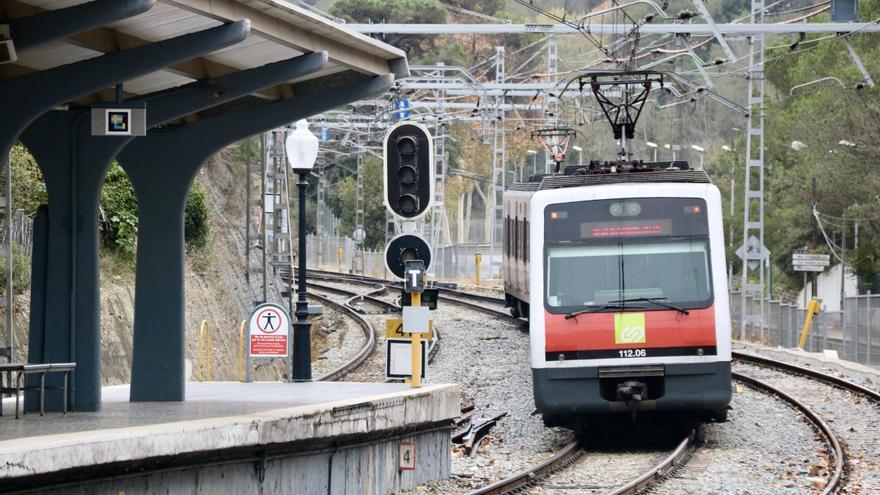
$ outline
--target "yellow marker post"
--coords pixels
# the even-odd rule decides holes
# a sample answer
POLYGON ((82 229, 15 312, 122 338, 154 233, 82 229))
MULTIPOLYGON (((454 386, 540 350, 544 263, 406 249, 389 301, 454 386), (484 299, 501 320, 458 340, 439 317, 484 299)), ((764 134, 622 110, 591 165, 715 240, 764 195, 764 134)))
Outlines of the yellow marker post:
POLYGON ((210 349, 211 345, 210 340, 210 329, 206 320, 203 320, 200 325, 199 334, 199 381, 210 380, 211 374, 210 357, 210 349))
MULTIPOLYGON (((421 388, 421 332, 411 332, 412 363, 411 388, 421 388)), ((421 294, 415 292, 411 294, 411 305, 415 307, 421 306, 421 294)))
POLYGON ((476 277, 476 285, 480 287, 481 280, 480 273, 481 253, 477 252, 479 253, 475 253, 475 265, 476 271, 475 269, 476 277))
POLYGON ((199 382, 204 381, 204 327, 206 323, 204 320, 200 323, 199 334, 199 348, 198 371, 198 378, 199 382))
POLYGON ((341 272, 344 266, 344 248, 340 246, 341 247, 337 247, 338 265, 340 269, 341 272))
POLYGON ((239 337, 239 382, 245 382, 244 371, 244 332, 246 327, 247 321, 243 320, 240 326, 239 337))
POLYGON ((819 314, 820 308, 820 300, 816 299, 812 299, 808 305, 807 312, 799 344, 800 349, 804 349, 805 345, 807 341, 812 322, 813 316, 819 314))

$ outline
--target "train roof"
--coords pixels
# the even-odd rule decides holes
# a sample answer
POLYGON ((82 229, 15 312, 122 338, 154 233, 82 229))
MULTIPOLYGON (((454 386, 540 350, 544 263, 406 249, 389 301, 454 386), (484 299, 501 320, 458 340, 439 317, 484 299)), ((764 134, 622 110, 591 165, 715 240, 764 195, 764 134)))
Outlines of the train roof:
POLYGON ((541 177, 539 181, 511 184, 510 191, 534 191, 598 185, 636 183, 711 183, 708 174, 702 170, 658 170, 656 171, 648 171, 570 175, 548 175, 541 177))

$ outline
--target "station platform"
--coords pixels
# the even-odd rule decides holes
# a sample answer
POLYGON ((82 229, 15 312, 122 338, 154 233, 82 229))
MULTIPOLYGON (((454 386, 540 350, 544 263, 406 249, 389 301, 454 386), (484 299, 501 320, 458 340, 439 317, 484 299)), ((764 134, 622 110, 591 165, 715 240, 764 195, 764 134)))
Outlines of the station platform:
POLYGON ((130 402, 128 385, 104 387, 101 412, 26 414, 16 421, 8 398, 4 404, 4 415, 0 420, 0 491, 7 493, 161 493, 292 493, 303 494, 390 493, 449 476, 451 463, 450 436, 452 419, 460 415, 458 385, 428 385, 415 390, 404 384, 319 382, 305 383, 247 383, 209 382, 187 384, 185 402, 130 402), (400 469, 399 444, 411 441, 415 461, 413 470, 400 469))

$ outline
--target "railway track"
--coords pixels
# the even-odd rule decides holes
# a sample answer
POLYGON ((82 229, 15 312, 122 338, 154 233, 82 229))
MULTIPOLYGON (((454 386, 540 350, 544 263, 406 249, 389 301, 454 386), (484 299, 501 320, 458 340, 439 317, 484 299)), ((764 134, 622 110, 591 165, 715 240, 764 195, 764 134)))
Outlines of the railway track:
MULTIPOLYGON (((379 296, 388 292, 387 286, 381 283, 371 282, 371 290, 365 291, 354 291, 324 284, 319 284, 309 281, 307 284, 309 297, 320 301, 353 319, 363 331, 366 342, 352 358, 342 365, 318 378, 317 381, 338 381, 360 368, 370 357, 375 351, 379 340, 379 336, 376 329, 366 316, 372 316, 397 313, 401 310, 400 306, 394 303, 380 298, 379 296), (369 313, 355 306, 355 301, 363 301, 381 309, 381 313, 369 313), (345 301, 341 303, 326 295, 319 292, 328 292, 348 297, 345 301)), ((439 331, 435 330, 435 339, 431 342, 428 354, 429 363, 439 351, 439 331)))
MULTIPOLYGON (((797 398, 763 381, 742 373, 734 373, 734 379, 758 391, 781 400, 804 416, 823 440, 830 463, 830 474, 821 493, 830 494, 838 492, 842 485, 846 461, 846 453, 838 437, 819 415, 797 398)), ((572 439, 553 455, 545 460, 514 475, 471 492, 469 495, 503 494, 525 492, 532 488, 539 488, 547 477, 563 470, 581 468, 576 461, 587 453, 579 446, 576 440, 572 439)), ((640 493, 664 481, 672 472, 685 466, 691 456, 697 453, 696 430, 693 430, 661 461, 624 484, 608 490, 605 495, 627 495, 640 493)))
POLYGON ((833 493, 843 485, 844 481, 855 486, 854 491, 859 491, 858 486, 877 488, 880 478, 871 466, 875 462, 877 450, 880 446, 880 441, 873 433, 880 418, 880 392, 839 377, 803 366, 749 353, 733 352, 733 358, 740 361, 743 367, 751 369, 749 376, 761 375, 762 379, 777 382, 780 389, 797 390, 801 400, 811 406, 820 418, 824 416, 830 421, 833 427, 828 429, 840 436, 838 442, 842 447, 835 447, 834 475, 822 493, 833 493), (831 386, 831 390, 813 386, 816 381, 831 386))
POLYGON ((815 428, 826 444, 828 457, 832 464, 831 474, 822 491, 822 495, 837 493, 842 486, 844 469, 846 465, 846 454, 840 441, 835 433, 822 418, 802 401, 774 386, 753 376, 737 372, 732 372, 733 378, 748 386, 776 397, 786 402, 805 417, 815 428))
MULTIPOLYGON (((773 385, 748 374, 735 372, 734 379, 747 386, 783 401, 800 413, 807 419, 826 446, 829 473, 821 494, 837 493, 843 486, 847 469, 847 452, 844 444, 822 418, 803 401, 773 385)), ((474 494, 486 494, 520 492, 538 484, 548 476, 573 466, 584 453, 575 441, 570 441, 549 458, 510 477, 491 484, 472 492, 474 494)), ((792 364, 746 353, 734 352, 733 359, 775 369, 821 382, 866 398, 880 405, 880 393, 838 377, 792 364)), ((653 467, 627 483, 608 492, 610 494, 623 494, 638 493, 663 480, 671 470, 684 466, 695 447, 694 436, 692 432, 667 456, 653 467)), ((515 320, 502 307, 503 299, 490 296, 443 288, 440 295, 441 300, 508 320, 515 320)), ((315 278, 359 285, 391 287, 398 288, 396 284, 365 277, 320 272, 315 274, 315 278)))
MULTIPOLYGON (((580 447, 576 439, 572 439, 553 455, 542 462, 519 473, 469 493, 469 495, 498 495, 528 490, 533 487, 539 486, 544 479, 557 472, 575 466, 577 461, 587 452, 580 447)), ((636 478, 608 492, 608 495, 625 495, 638 493, 664 477, 687 460, 689 453, 695 446, 696 430, 692 430, 677 445, 674 450, 658 463, 636 478)))
MULTIPOLYGON (((476 311, 503 318, 509 321, 523 321, 510 315, 504 308, 505 300, 501 298, 482 294, 476 294, 440 285, 439 300, 467 307, 476 311)), ((371 277, 316 270, 308 270, 308 277, 312 280, 322 280, 370 286, 377 284, 390 288, 399 289, 403 286, 399 283, 371 277)))
POLYGON ((316 381, 337 381, 354 371, 364 363, 375 350, 377 342, 377 338, 376 331, 372 324, 355 309, 347 304, 342 304, 327 296, 313 292, 309 292, 309 297, 316 299, 350 317, 360 326, 366 339, 365 343, 353 357, 342 365, 327 373, 317 378, 316 381))

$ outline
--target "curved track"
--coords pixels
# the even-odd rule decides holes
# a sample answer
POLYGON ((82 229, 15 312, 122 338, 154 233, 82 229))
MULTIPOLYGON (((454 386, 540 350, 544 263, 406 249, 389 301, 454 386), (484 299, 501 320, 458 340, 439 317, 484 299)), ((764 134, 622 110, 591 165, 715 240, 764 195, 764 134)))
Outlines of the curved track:
POLYGON ((839 377, 820 372, 816 370, 781 361, 766 357, 753 354, 733 351, 732 358, 737 359, 755 364, 772 367, 788 373, 800 375, 820 381, 833 386, 838 387, 865 397, 880 404, 880 391, 876 391, 839 377))
MULTIPOLYGON (((733 358, 746 364, 779 372, 783 376, 790 376, 803 378, 809 381, 817 381, 853 395, 867 399, 865 403, 857 401, 850 406, 841 405, 845 408, 849 407, 854 408, 849 412, 872 425, 869 415, 862 418, 862 414, 872 414, 861 408, 871 404, 880 407, 880 391, 873 390, 845 379, 795 364, 749 353, 733 352, 733 358)), ((852 478, 854 473, 864 475, 865 469, 871 469, 864 465, 864 461, 873 459, 876 451, 869 445, 864 445, 860 436, 851 432, 862 430, 856 421, 856 431, 844 424, 845 429, 839 431, 844 441, 848 439, 849 445, 844 444, 842 449, 839 444, 844 443, 840 440, 834 450, 839 453, 834 454, 834 474, 822 493, 835 493, 844 483, 846 478, 852 478), (853 465, 848 465, 849 456, 854 458, 853 465)), ((814 389, 812 391, 821 395, 812 397, 813 402, 820 409, 827 407, 830 395, 814 389)), ((831 421, 841 419, 839 412, 830 412, 831 421)), ((876 407, 870 410, 877 412, 876 407)))
MULTIPOLYGON (((388 292, 387 286, 379 282, 369 282, 372 290, 365 292, 359 292, 322 284, 316 284, 310 281, 307 284, 309 297, 316 299, 350 317, 362 328, 366 341, 359 351, 346 363, 316 379, 318 381, 338 381, 358 369, 375 352, 378 340, 378 335, 375 328, 364 315, 375 314, 377 313, 367 313, 354 305, 355 300, 363 301, 380 308, 382 314, 399 313, 401 309, 399 305, 377 297, 388 292), (340 303, 325 295, 315 291, 330 292, 348 297, 344 303, 340 303)), ((428 358, 430 362, 439 350, 439 331, 435 331, 436 336, 429 348, 428 358)), ((349 280, 343 280, 342 283, 349 283, 349 280)))
MULTIPOLYGON (((836 493, 843 485, 847 459, 845 451, 840 441, 824 420, 801 401, 767 383, 745 374, 734 372, 733 377, 744 384, 782 400, 804 415, 823 439, 827 449, 831 473, 821 493, 826 494, 836 493)), ((478 494, 509 493, 538 483, 548 475, 572 465, 584 452, 572 440, 550 458, 515 475, 472 492, 478 494)), ((880 393, 840 378, 810 369, 760 356, 738 352, 733 352, 733 358, 752 363, 772 367, 788 373, 800 375, 849 391, 880 403, 880 393)), ((670 455, 651 469, 623 486, 609 492, 609 494, 626 494, 637 493, 663 479, 670 469, 675 469, 687 461, 688 455, 694 448, 694 433, 692 432, 670 455)), ((454 289, 442 288, 440 299, 494 316, 509 319, 515 319, 503 310, 504 299, 481 294, 475 294, 454 289)), ((326 272, 310 272, 310 277, 362 285, 396 287, 400 285, 386 282, 379 279, 326 272)))
POLYGON ((846 462, 846 455, 840 442, 836 435, 826 423, 810 408, 802 402, 781 390, 751 376, 736 372, 732 372, 733 378, 751 387, 769 394, 786 402, 796 410, 802 413, 813 425, 823 438, 828 447, 828 455, 833 463, 833 469, 830 477, 821 493, 826 494, 836 493, 842 486, 842 477, 846 462))
POLYGON ((332 307, 354 319, 362 329, 366 338, 366 342, 353 358, 337 368, 316 379, 316 381, 335 381, 341 379, 362 365, 375 350, 377 341, 375 328, 355 309, 347 304, 341 304, 326 296, 309 291, 309 297, 319 300, 325 304, 332 307))

